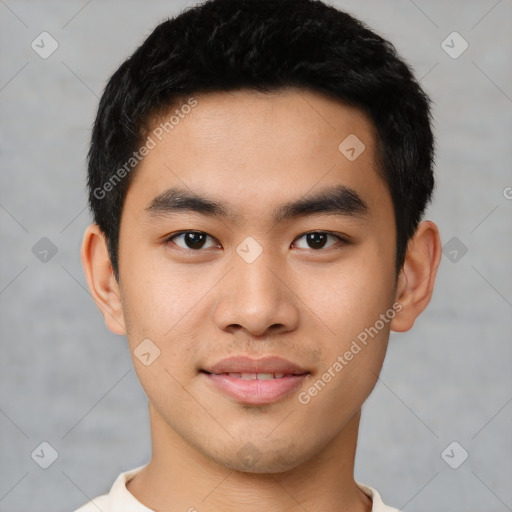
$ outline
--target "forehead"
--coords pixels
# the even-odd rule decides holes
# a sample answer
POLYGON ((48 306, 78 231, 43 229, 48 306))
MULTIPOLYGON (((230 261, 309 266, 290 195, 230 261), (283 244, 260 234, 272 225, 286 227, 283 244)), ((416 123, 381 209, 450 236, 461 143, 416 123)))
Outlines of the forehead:
POLYGON ((260 215, 264 212, 274 210, 277 204, 283 204, 313 191, 342 184, 358 192, 372 208, 372 203, 383 197, 389 201, 388 189, 376 169, 376 142, 373 123, 361 110, 314 92, 297 89, 289 89, 270 94, 247 90, 194 95, 194 102, 177 103, 163 115, 153 119, 148 133, 153 147, 139 164, 125 200, 125 207, 143 212, 153 199, 169 188, 178 186, 218 202, 227 202, 232 209, 244 215, 260 215), (184 106, 196 103, 193 108, 184 106))

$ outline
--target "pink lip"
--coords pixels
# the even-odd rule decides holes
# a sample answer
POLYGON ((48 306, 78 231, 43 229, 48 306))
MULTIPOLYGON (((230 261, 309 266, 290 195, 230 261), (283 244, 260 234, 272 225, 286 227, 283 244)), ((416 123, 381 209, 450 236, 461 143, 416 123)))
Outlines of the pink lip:
POLYGON ((309 373, 307 370, 295 364, 288 360, 275 356, 266 356, 259 359, 255 359, 245 356, 233 356, 222 360, 210 367, 203 369, 211 374, 232 373, 279 373, 300 375, 299 374, 309 373))
POLYGON ((277 357, 265 357, 258 360, 243 356, 224 359, 208 369, 201 372, 215 388, 241 403, 251 405, 262 405, 272 403, 282 399, 300 387, 310 372, 287 360, 277 357), (264 373, 285 374, 280 378, 274 378, 270 380, 246 379, 236 376, 230 376, 229 373, 239 374, 244 373, 264 373))
POLYGON ((283 398, 301 386, 308 374, 294 375, 288 375, 278 379, 266 380, 259 380, 255 379, 247 380, 236 377, 232 377, 226 374, 210 374, 204 373, 203 375, 218 389, 234 399, 238 402, 250 405, 261 405, 275 402, 283 398))

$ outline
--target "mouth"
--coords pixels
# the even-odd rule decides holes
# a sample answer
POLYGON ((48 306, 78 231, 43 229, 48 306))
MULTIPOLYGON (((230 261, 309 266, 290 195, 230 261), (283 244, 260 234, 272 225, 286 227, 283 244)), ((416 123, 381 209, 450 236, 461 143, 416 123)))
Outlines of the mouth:
POLYGON ((206 369, 201 369, 199 373, 205 376, 209 384, 216 390, 232 399, 237 403, 249 405, 261 405, 273 403, 282 400, 302 386, 304 382, 311 372, 285 359, 270 356, 260 359, 254 359, 243 356, 225 359, 206 369))
POLYGON ((294 375, 300 375, 302 374, 278 373, 240 373, 234 372, 213 374, 204 370, 200 370, 203 372, 210 375, 224 375, 229 377, 241 379, 246 380, 266 380, 279 379, 287 377, 294 375))

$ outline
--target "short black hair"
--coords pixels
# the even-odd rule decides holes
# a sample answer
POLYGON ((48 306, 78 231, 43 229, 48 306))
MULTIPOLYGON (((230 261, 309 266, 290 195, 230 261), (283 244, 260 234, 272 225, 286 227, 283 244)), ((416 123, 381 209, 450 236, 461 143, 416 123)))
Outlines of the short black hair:
POLYGON ((394 46, 352 16, 318 0, 208 0, 162 22, 110 78, 102 95, 93 129, 88 158, 88 178, 89 202, 94 219, 105 236, 114 274, 119 281, 118 258, 120 221, 127 190, 136 170, 133 154, 148 134, 148 126, 156 116, 168 111, 175 103, 197 93, 249 89, 270 93, 294 87, 323 93, 331 98, 356 107, 368 114, 376 129, 378 170, 389 188, 394 207, 396 230, 396 271, 402 267, 409 239, 413 236, 432 195, 434 184, 434 141, 431 125, 430 100, 414 77, 410 67, 398 56, 394 46), (134 164, 126 168, 128 160, 134 164))

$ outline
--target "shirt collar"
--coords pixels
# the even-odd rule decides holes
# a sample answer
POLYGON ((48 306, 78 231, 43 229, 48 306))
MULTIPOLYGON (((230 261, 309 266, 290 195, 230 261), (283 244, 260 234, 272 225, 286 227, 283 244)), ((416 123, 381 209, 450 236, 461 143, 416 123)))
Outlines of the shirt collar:
MULTIPOLYGON (((145 464, 120 474, 115 481, 109 493, 109 506, 108 510, 111 512, 154 512, 139 501, 129 492, 126 486, 127 482, 132 478, 148 464, 145 464)), ((398 512, 396 509, 386 506, 383 502, 378 492, 372 487, 356 482, 358 486, 372 501, 372 508, 371 512, 398 512)))

